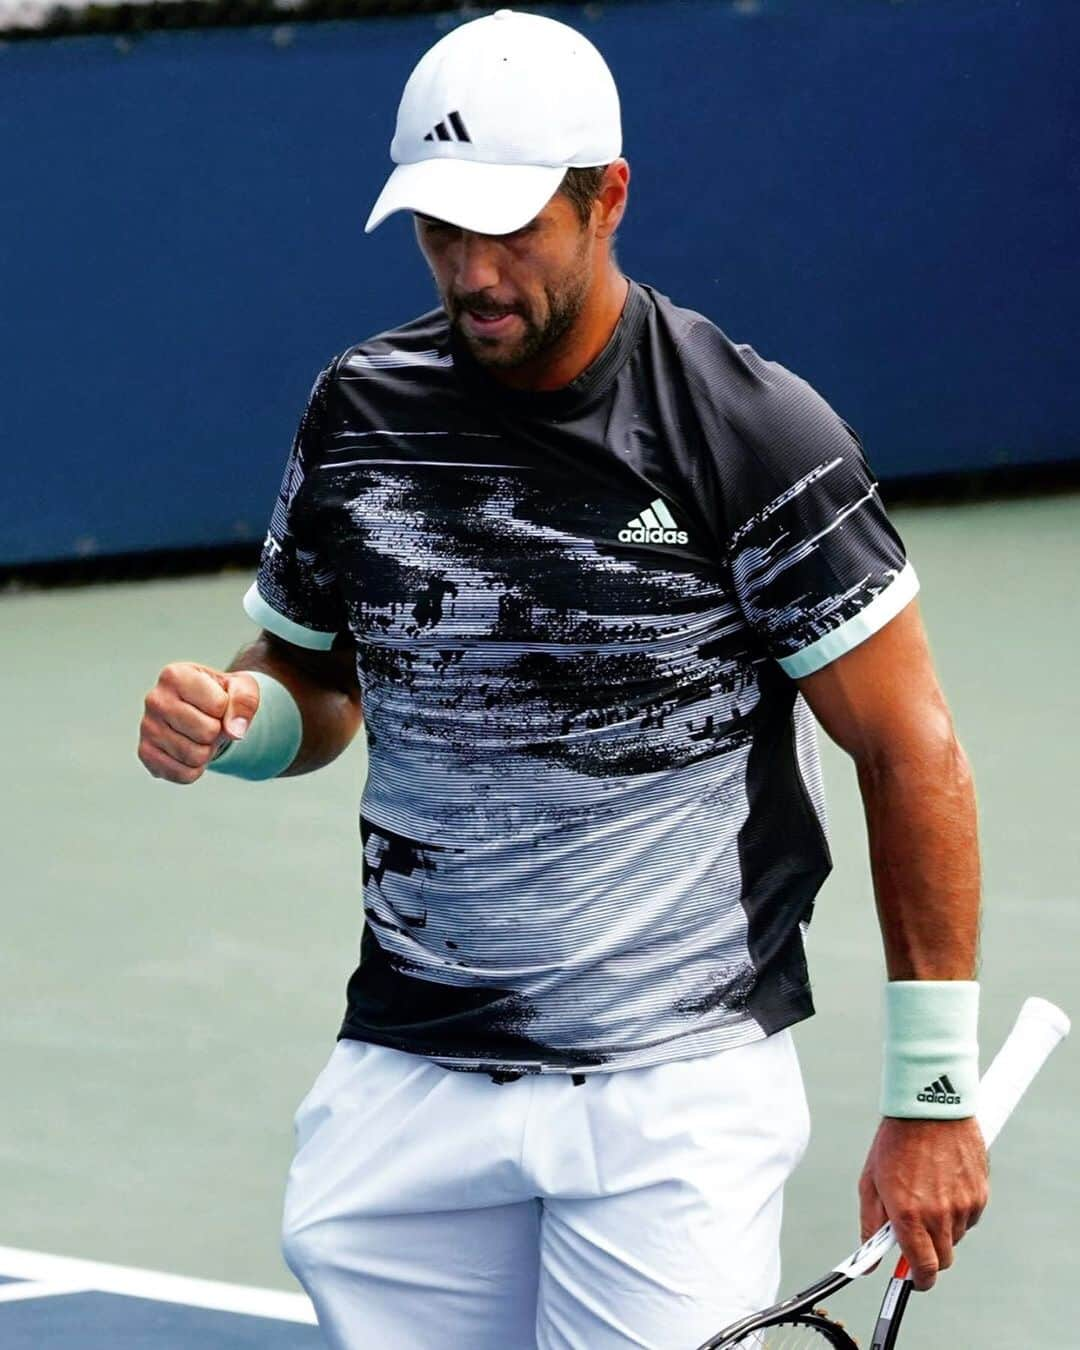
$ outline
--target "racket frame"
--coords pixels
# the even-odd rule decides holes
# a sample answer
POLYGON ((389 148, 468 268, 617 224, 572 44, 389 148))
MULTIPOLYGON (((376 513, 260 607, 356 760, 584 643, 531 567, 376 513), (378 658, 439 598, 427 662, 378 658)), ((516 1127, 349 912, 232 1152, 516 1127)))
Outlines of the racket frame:
POLYGON ((870 1350, 894 1350, 902 1318, 912 1291, 909 1266, 906 1258, 901 1257, 885 1291, 871 1340, 870 1350))
MULTIPOLYGON (((792 1297, 763 1311, 757 1312, 729 1326, 700 1346, 697 1350, 718 1350, 722 1347, 736 1345, 738 1341, 752 1334, 814 1312, 815 1305, 852 1282, 852 1277, 834 1271, 792 1297)), ((844 1331, 833 1322, 829 1326, 844 1331)))

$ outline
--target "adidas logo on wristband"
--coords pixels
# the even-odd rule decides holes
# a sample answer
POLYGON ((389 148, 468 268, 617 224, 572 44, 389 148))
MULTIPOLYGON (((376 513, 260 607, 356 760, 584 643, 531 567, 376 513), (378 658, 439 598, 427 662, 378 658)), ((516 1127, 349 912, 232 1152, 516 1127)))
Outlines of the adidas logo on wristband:
POLYGON ((918 1102, 932 1103, 938 1105, 960 1105, 961 1098, 945 1073, 917 1094, 918 1102))

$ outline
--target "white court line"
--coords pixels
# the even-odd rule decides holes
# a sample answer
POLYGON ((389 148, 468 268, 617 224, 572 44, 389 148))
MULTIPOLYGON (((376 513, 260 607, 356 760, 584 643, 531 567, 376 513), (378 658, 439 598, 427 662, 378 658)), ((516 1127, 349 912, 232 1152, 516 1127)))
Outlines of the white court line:
MULTIPOLYGON (((0 1247, 0 1274, 37 1283, 57 1293, 92 1290, 222 1311, 267 1317, 297 1323, 316 1324, 315 1313, 306 1295, 206 1280, 25 1250, 0 1247)), ((5 1287, 0 1287, 0 1297, 15 1298, 5 1287)), ((23 1297, 39 1296, 28 1292, 23 1297)))
POLYGON ((0 1286, 0 1303, 6 1303, 59 1296, 76 1293, 87 1292, 88 1286, 84 1283, 26 1281, 22 1283, 0 1286))

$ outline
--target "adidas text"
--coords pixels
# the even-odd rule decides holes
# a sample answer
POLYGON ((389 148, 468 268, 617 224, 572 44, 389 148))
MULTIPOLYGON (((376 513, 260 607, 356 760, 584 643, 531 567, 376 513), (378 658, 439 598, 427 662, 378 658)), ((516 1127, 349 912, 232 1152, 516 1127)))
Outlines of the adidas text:
POLYGON ((917 1101, 939 1105, 960 1105, 961 1097, 957 1092, 946 1074, 942 1074, 940 1077, 917 1094, 917 1101))
POLYGON ((618 537, 621 542, 684 544, 688 543, 688 532, 678 528, 677 522, 663 499, 658 496, 637 516, 632 519, 619 532, 618 537))
POLYGON ((618 537, 623 542, 677 543, 684 544, 688 543, 688 533, 684 530, 652 528, 648 529, 639 526, 635 528, 625 528, 620 531, 618 537))

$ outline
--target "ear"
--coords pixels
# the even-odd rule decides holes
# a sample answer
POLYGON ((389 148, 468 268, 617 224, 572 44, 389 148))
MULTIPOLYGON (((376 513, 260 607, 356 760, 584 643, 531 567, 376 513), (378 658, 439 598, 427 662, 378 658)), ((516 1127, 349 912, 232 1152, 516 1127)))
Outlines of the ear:
POLYGON ((615 233, 627 207, 630 167, 625 159, 619 158, 607 166, 598 195, 593 207, 597 239, 606 239, 615 233))

